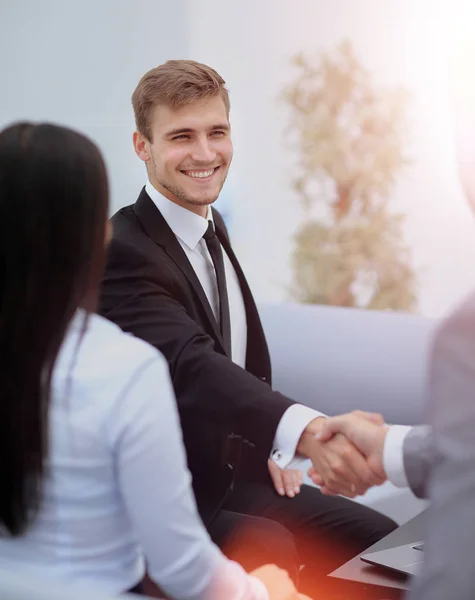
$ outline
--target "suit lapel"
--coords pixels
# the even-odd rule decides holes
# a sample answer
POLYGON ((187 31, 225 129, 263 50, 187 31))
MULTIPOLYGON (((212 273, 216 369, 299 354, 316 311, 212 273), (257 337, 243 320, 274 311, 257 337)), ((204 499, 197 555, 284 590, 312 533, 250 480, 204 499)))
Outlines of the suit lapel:
POLYGON ((269 352, 267 343, 257 308, 248 283, 240 265, 233 251, 222 219, 218 212, 212 209, 214 218, 216 233, 225 251, 228 256, 237 276, 240 286, 244 302, 246 314, 248 337, 246 357, 246 369, 271 385, 271 366, 269 352))
POLYGON ((162 247, 180 270, 185 275, 199 300, 205 312, 215 337, 219 342, 225 354, 224 342, 221 335, 220 329, 202 286, 185 253, 175 235, 158 209, 143 188, 134 206, 134 212, 144 230, 147 234, 154 242, 162 247))

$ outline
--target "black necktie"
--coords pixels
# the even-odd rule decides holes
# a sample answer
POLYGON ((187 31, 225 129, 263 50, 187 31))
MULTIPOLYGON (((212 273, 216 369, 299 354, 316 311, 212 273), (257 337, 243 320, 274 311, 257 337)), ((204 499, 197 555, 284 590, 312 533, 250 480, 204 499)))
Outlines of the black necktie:
POLYGON ((214 265, 218 289, 219 303, 220 328, 224 344, 224 348, 228 357, 231 357, 231 331, 229 305, 228 298, 225 271, 222 248, 218 238, 216 235, 212 221, 208 221, 208 227, 203 237, 206 243, 214 265))

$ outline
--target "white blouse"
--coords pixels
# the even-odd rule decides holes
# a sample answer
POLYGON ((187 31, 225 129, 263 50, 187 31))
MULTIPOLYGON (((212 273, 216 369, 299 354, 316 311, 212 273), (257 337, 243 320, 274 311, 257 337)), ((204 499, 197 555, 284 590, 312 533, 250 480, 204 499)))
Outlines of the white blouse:
POLYGON ((91 584, 113 594, 129 590, 143 578, 146 560, 150 576, 171 597, 187 599, 227 598, 260 600, 268 598, 268 592, 259 580, 246 574, 240 566, 226 559, 210 539, 199 517, 191 487, 191 477, 187 467, 177 408, 166 361, 156 349, 142 341, 121 331, 116 325, 96 315, 90 315, 84 335, 85 313, 80 311, 73 320, 59 355, 54 372, 50 414, 50 442, 48 470, 41 509, 27 533, 19 538, 0 538, 0 568, 24 570, 80 583, 91 584))

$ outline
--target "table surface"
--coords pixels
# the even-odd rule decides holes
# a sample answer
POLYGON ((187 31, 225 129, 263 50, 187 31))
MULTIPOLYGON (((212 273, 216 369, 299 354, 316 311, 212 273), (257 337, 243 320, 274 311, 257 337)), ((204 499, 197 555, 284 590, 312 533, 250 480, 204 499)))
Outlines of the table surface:
POLYGON ((395 589, 404 590, 409 588, 411 579, 382 568, 374 567, 360 560, 360 556, 368 553, 387 549, 417 541, 423 540, 426 518, 425 514, 425 510, 418 515, 360 554, 331 573, 329 576, 352 581, 395 589))

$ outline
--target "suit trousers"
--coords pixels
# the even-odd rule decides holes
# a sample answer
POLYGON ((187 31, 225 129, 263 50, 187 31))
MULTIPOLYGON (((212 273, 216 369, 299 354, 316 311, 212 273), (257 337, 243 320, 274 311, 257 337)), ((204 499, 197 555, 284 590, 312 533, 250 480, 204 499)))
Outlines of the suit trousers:
POLYGON ((249 571, 263 564, 273 563, 287 570, 302 591, 314 597, 324 594, 330 598, 337 597, 333 592, 344 587, 342 583, 326 576, 331 572, 394 530, 398 526, 391 519, 374 510, 339 496, 325 496, 316 488, 304 484, 299 494, 293 498, 279 496, 270 483, 260 482, 238 481, 214 520, 208 527, 211 537, 228 557, 239 562, 249 571))

